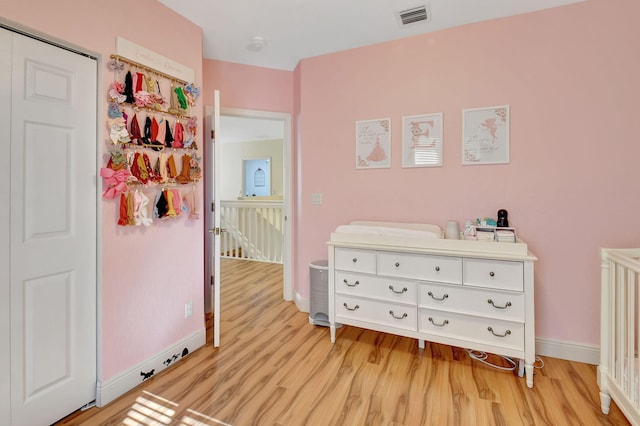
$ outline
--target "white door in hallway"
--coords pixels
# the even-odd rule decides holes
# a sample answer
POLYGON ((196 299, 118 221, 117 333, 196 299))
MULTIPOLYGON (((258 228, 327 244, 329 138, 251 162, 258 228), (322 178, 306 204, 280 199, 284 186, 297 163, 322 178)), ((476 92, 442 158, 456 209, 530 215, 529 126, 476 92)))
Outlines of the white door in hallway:
POLYGON ((207 305, 210 305, 213 316, 213 339, 214 347, 220 347, 220 326, 221 306, 220 299, 221 279, 220 272, 221 250, 221 241, 220 234, 223 230, 221 226, 220 205, 220 145, 217 139, 220 132, 220 92, 215 89, 213 107, 206 107, 206 132, 209 142, 205 149, 208 153, 205 167, 207 179, 205 202, 207 209, 206 219, 208 231, 205 253, 206 257, 206 270, 211 273, 211 284, 207 290, 205 287, 205 294, 208 298, 207 305))
POLYGON ((0 170, 0 180, 10 184, 2 187, 4 200, 10 199, 10 211, 0 210, 0 224, 0 239, 9 251, 9 268, 1 271, 0 285, 10 287, 9 342, 2 342, 10 348, 10 423, 14 425, 33 425, 50 424, 96 398, 96 197, 97 65, 95 60, 0 28, 0 50, 3 54, 0 86, 1 102, 9 104, 9 119, 2 117, 1 153, 10 157, 10 169, 0 170))

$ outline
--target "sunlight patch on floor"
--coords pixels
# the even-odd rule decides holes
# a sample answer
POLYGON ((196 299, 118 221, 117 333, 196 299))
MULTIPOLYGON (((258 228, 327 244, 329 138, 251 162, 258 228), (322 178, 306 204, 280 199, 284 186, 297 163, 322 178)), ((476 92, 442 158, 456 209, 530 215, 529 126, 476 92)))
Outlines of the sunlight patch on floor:
MULTIPOLYGON (((136 402, 131 406, 126 418, 122 421, 125 426, 158 426, 171 424, 174 420, 179 404, 159 396, 147 391, 142 391, 146 396, 140 396, 136 398, 136 402)), ((187 415, 183 415, 178 424, 180 426, 230 426, 232 425, 191 409, 187 409, 187 415)))
POLYGON ((232 426, 232 425, 211 417, 191 409, 187 409, 190 415, 201 418, 205 420, 205 422, 200 421, 190 417, 184 416, 181 421, 180 426, 206 426, 213 425, 232 426))

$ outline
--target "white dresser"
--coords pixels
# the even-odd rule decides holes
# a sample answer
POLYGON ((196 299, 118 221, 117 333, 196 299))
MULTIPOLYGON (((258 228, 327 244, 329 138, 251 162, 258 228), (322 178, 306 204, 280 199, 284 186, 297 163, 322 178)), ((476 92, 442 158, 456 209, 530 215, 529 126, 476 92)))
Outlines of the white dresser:
POLYGON ((533 388, 533 364, 535 359, 534 308, 534 256, 528 252, 526 243, 498 243, 455 240, 428 240, 333 233, 329 244, 329 318, 332 343, 336 337, 336 323, 361 327, 418 339, 419 344, 422 349, 426 340, 525 360, 526 385, 533 388))

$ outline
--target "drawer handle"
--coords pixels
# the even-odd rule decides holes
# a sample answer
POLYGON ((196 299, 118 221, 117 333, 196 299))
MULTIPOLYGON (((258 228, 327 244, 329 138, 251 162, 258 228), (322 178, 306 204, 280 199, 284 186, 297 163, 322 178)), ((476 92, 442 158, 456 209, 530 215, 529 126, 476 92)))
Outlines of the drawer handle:
POLYGON ((504 334, 498 334, 493 331, 492 327, 487 327, 488 331, 492 333, 494 336, 499 337, 505 337, 511 334, 511 331, 507 329, 504 334))
POLYGON ((491 304, 494 308, 501 309, 505 309, 512 306, 512 303, 508 301, 506 303, 504 306, 497 306, 492 299, 488 299, 487 302, 487 303, 491 304))
POLYGON ((397 269, 400 265, 400 263, 398 262, 397 263, 396 261, 395 266, 397 269))
POLYGON ((354 284, 349 284, 347 280, 348 279, 344 279, 344 283, 349 287, 357 287, 355 286, 359 285, 359 281, 355 281, 354 284))
POLYGON ((408 291, 407 287, 405 287, 400 291, 396 291, 392 285, 389 285, 389 288, 393 293, 398 294, 402 294, 408 291))
POLYGON ((355 263, 359 260, 358 259, 354 257, 352 260, 353 263, 355 263))
POLYGON ((492 271, 490 273, 489 271, 489 275, 492 277, 495 277, 495 273, 492 271))
POLYGON ((440 267, 438 266, 436 266, 435 269, 436 272, 439 272, 440 271, 440 267))
POLYGON ((442 301, 448 298, 449 297, 448 294, 445 293, 442 298, 435 297, 433 293, 430 291, 429 290, 428 295, 433 299, 438 301, 442 301))
POLYGON ((441 324, 435 323, 432 317, 429 317, 428 320, 434 325, 439 327, 443 327, 449 323, 449 321, 445 319, 441 324))
POLYGON ((346 309, 350 311, 355 311, 360 308, 359 305, 355 305, 355 307, 353 308, 349 308, 346 302, 343 304, 346 309))
POLYGON ((400 320, 405 318, 409 315, 407 313, 403 313, 402 316, 397 317, 391 309, 389 312, 389 313, 392 317, 396 319, 400 319, 400 320))

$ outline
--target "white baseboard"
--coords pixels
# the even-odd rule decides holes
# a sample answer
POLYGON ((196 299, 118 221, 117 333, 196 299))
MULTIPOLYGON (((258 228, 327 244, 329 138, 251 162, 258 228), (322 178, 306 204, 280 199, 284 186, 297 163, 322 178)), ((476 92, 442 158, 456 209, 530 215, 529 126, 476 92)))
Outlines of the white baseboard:
POLYGON ((548 339, 536 339, 536 354, 539 355, 562 359, 579 362, 596 365, 600 364, 600 353, 599 346, 593 345, 588 345, 574 342, 550 340, 548 339))
POLYGON ((125 393, 134 388, 144 381, 144 373, 153 375, 158 373, 179 360, 183 357, 201 347, 206 343, 206 328, 201 329, 175 345, 160 352, 119 375, 105 382, 97 382, 96 399, 96 406, 101 407, 111 402, 125 393))
POLYGON ((310 311, 310 300, 302 297, 301 296, 298 292, 295 292, 295 303, 298 308, 301 312, 309 313, 310 311))

